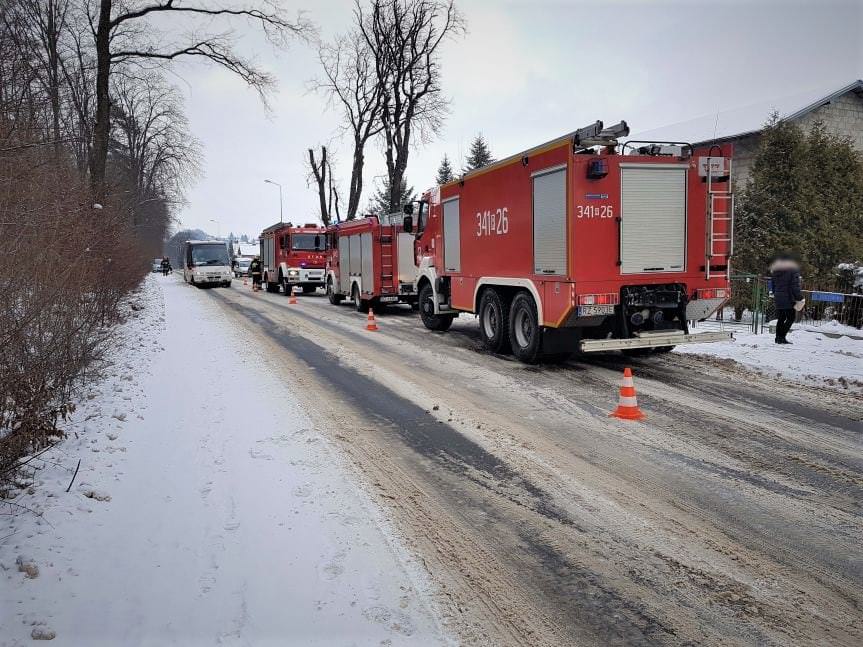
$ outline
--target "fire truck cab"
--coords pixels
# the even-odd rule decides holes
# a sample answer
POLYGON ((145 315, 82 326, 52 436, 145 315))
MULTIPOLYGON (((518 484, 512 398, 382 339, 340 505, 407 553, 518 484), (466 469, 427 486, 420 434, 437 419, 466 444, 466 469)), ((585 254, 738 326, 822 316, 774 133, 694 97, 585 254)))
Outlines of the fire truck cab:
POLYGON ((414 235, 402 231, 402 213, 381 216, 369 216, 332 225, 327 229, 328 243, 326 289, 330 303, 336 305, 349 298, 358 311, 365 312, 379 304, 408 303, 415 307, 417 302, 415 282, 417 271, 414 258, 414 235))
POLYGON ((291 222, 274 224, 263 231, 260 236, 260 252, 263 268, 263 284, 268 292, 278 292, 281 285, 285 295, 289 295, 295 287, 300 287, 303 293, 310 293, 324 286, 327 242, 325 227, 314 224, 295 226, 291 222))
POLYGON ((733 225, 733 197, 730 189, 731 145, 698 150, 685 143, 617 142, 629 132, 625 122, 606 128, 598 123, 474 171, 426 193, 418 204, 405 207, 404 230, 416 232, 417 282, 421 319, 429 330, 447 330, 458 313, 477 313, 483 342, 491 352, 510 352, 524 362, 534 362, 542 357, 615 350, 637 354, 671 350, 675 345, 729 339, 729 332, 689 333, 688 322, 707 318, 728 299, 733 225))

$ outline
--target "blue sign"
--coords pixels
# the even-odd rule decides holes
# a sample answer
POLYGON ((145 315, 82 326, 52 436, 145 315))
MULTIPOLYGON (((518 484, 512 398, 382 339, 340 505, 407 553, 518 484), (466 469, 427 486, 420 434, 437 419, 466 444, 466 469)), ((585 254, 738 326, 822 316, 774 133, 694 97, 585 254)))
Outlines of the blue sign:
POLYGON ((810 296, 811 300, 815 301, 837 303, 844 303, 844 296, 843 294, 828 292, 821 292, 813 291, 810 296))

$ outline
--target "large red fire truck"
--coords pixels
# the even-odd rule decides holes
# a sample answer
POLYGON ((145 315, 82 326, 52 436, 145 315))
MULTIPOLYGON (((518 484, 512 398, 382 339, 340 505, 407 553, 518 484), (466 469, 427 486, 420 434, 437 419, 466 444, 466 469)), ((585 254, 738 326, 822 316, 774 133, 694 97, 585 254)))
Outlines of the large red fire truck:
POLYGON ((379 216, 374 215, 333 225, 327 229, 329 251, 327 266, 326 289, 330 303, 337 305, 347 298, 351 300, 358 311, 367 312, 369 307, 399 302, 415 305, 417 301, 415 282, 417 270, 414 259, 414 235, 403 231, 401 213, 379 216))
POLYGON ((422 321, 429 330, 447 330, 459 312, 477 313, 484 346, 495 352, 512 352, 521 361, 534 362, 545 355, 620 350, 634 354, 668 350, 679 344, 729 339, 729 332, 689 333, 688 322, 706 318, 728 300, 733 224, 733 197, 730 190, 731 144, 696 150, 686 143, 617 142, 630 132, 624 122, 608 128, 598 123, 471 172, 424 195, 417 211, 412 204, 405 207, 404 230, 416 230, 417 286, 422 321))
POLYGON ((288 296, 296 285, 305 293, 313 292, 318 287, 324 287, 326 256, 326 232, 324 227, 314 224, 295 226, 291 222, 274 224, 263 231, 260 236, 260 252, 263 268, 263 284, 268 292, 278 292, 280 285, 288 296))

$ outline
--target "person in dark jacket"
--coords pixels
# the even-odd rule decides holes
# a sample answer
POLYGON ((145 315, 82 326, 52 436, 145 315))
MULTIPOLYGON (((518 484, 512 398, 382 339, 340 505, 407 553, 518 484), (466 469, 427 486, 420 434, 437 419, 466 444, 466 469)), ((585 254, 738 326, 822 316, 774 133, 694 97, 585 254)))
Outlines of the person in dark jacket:
POLYGON ((170 261, 168 257, 163 257, 161 263, 161 267, 163 276, 167 276, 170 272, 172 268, 171 267, 170 261))
POLYGON ((794 258, 789 255, 779 255, 770 267, 772 288, 777 312, 777 319, 775 343, 780 344, 791 344, 786 338, 795 320, 797 312, 803 302, 801 287, 800 267, 794 258))
POLYGON ((253 285, 252 287, 253 291, 258 291, 261 289, 262 277, 262 264, 259 256, 256 256, 251 262, 248 271, 252 278, 253 285))

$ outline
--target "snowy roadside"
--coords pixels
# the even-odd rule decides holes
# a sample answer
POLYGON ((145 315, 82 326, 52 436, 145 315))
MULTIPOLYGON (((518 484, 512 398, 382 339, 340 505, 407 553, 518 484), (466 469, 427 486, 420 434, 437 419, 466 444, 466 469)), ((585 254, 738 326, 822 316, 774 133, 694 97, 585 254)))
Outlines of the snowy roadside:
POLYGON ((745 331, 735 332, 735 341, 706 344, 696 344, 678 347, 674 352, 734 361, 763 375, 781 378, 806 384, 829 388, 844 393, 863 393, 863 339, 858 338, 862 331, 836 324, 826 324, 822 326, 795 325, 789 337, 792 345, 778 345, 774 343, 774 336, 766 331, 762 335, 745 331))
POLYGON ((430 607, 430 585, 388 529, 383 514, 357 484, 279 376, 206 301, 206 295, 171 278, 149 276, 138 299, 145 307, 123 326, 110 375, 88 391, 67 427, 68 438, 42 458, 33 488, 15 501, 37 512, 0 516, 0 645, 20 645, 42 637, 60 644, 295 644, 449 644, 430 607), (65 493, 79 458, 82 466, 70 493, 65 493))

